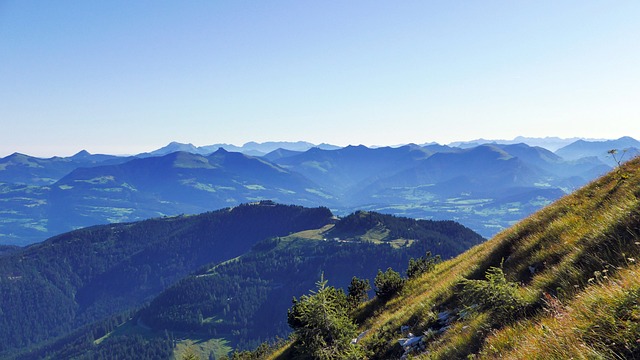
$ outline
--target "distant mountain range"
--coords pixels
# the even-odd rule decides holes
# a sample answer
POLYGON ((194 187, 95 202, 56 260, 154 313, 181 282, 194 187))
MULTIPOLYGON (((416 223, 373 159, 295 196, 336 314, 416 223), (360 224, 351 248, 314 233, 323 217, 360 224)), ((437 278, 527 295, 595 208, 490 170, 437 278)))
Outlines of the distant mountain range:
POLYGON ((479 139, 467 141, 462 141, 450 143, 449 146, 465 148, 473 147, 484 144, 497 144, 506 145, 524 143, 530 146, 535 146, 544 148, 553 152, 578 140, 595 141, 599 141, 599 139, 582 139, 577 137, 571 138, 548 137, 540 138, 519 136, 511 140, 497 140, 479 139))
POLYGON ((221 148, 231 152, 239 152, 253 156, 262 156, 279 149, 283 149, 302 152, 314 148, 329 150, 339 149, 340 147, 328 144, 321 144, 317 145, 307 142, 299 141, 297 142, 266 142, 262 143, 252 142, 248 142, 241 146, 237 146, 230 144, 216 144, 198 147, 191 144, 184 144, 176 142, 172 142, 166 146, 151 152, 137 155, 138 157, 159 156, 179 151, 188 152, 196 154, 207 155, 221 148))
POLYGON ((457 220, 488 237, 554 200, 606 172, 618 164, 607 151, 618 148, 618 159, 628 160, 639 153, 640 143, 631 137, 608 141, 592 141, 578 140, 553 152, 541 147, 518 144, 489 143, 468 147, 458 147, 434 144, 370 148, 360 145, 341 148, 300 142, 247 143, 240 149, 246 153, 225 150, 225 144, 203 147, 174 143, 153 152, 129 157, 90 154, 83 151, 71 157, 42 159, 14 153, 0 160, 0 244, 23 245, 39 241, 56 234, 89 225, 142 220, 146 218, 198 213, 258 200, 268 199, 282 203, 309 206, 327 206, 341 216, 362 209, 424 219, 457 220), (258 156, 246 154, 252 152, 263 154, 258 156))
POLYGON ((578 140, 557 150, 556 154, 568 160, 576 160, 589 157, 597 157, 602 161, 611 163, 615 161, 609 151, 612 150, 617 150, 617 155, 618 159, 622 158, 623 161, 629 160, 634 157, 640 155, 640 142, 630 137, 623 137, 616 140, 592 141, 578 140))
POLYGON ((4 158, 0 159, 0 183, 32 185, 49 185, 54 183, 75 169, 82 167, 91 167, 99 165, 117 164, 133 159, 129 157, 120 157, 109 155, 94 155, 90 154, 86 151, 82 151, 70 157, 54 157, 46 159, 38 158, 18 153, 15 153, 4 158))

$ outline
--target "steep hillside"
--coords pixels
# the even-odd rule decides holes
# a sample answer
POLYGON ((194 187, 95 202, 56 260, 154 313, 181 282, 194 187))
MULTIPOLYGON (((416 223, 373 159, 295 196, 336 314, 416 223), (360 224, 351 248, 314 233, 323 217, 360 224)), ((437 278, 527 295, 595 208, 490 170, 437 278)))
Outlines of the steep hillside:
MULTIPOLYGON (((637 262, 640 257, 640 158, 636 158, 572 194, 561 199, 486 242, 453 259, 437 265, 434 270, 407 282, 399 294, 387 301, 376 300, 361 306, 355 317, 363 334, 356 343, 368 353, 368 359, 396 359, 411 356, 428 359, 497 358, 520 359, 557 359, 580 358, 625 359, 640 357, 640 268, 637 262)), ((294 346, 290 345, 270 355, 278 359, 299 358, 294 346)))
POLYGON ((38 244, 0 256, 0 355, 12 349, 26 348, 31 345, 63 335, 86 324, 139 307, 166 288, 203 265, 228 260, 249 251, 254 244, 268 237, 282 236, 305 229, 318 228, 329 223, 333 216, 328 209, 278 205, 271 202, 261 202, 199 215, 152 219, 136 223, 119 224, 91 227, 60 235, 38 244))

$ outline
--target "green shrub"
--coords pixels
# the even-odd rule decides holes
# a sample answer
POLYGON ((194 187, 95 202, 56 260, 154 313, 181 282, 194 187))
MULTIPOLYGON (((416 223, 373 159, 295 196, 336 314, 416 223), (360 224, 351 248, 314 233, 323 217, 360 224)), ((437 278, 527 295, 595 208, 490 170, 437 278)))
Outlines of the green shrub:
POLYGON ((412 258, 409 261, 407 272, 407 277, 411 279, 412 278, 420 276, 422 274, 432 271, 435 267, 441 260, 440 255, 433 256, 429 250, 424 257, 420 257, 416 259, 412 258))
POLYGON ((367 293, 371 288, 370 283, 368 279, 361 279, 354 276, 348 288, 348 293, 347 298, 349 303, 352 308, 356 308, 360 303, 365 301, 369 298, 367 293))
POLYGON ((374 280, 375 290, 376 294, 380 299, 385 300, 389 299, 399 291, 401 290, 404 285, 405 281, 398 272, 394 271, 392 268, 388 268, 384 273, 380 269, 377 275, 374 280))
POLYGON ((461 295, 462 300, 468 309, 475 309, 479 311, 488 311, 493 314, 495 321, 503 323, 508 322, 513 319, 524 310, 525 303, 518 291, 518 287, 517 283, 507 281, 502 269, 497 267, 491 267, 486 271, 485 280, 472 280, 464 279, 462 282, 463 287, 461 295))

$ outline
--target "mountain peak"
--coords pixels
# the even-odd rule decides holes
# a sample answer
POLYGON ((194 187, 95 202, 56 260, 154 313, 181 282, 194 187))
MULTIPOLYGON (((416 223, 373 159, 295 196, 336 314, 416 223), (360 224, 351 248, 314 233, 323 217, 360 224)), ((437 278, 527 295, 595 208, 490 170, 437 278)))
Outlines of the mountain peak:
POLYGON ((161 155, 165 155, 173 152, 182 151, 194 153, 199 153, 198 148, 193 145, 194 144, 188 143, 190 144, 185 144, 173 141, 167 145, 148 154, 154 156, 161 155))
POLYGON ((91 154, 86 150, 82 150, 72 156, 71 158, 76 158, 74 159, 81 158, 85 158, 91 156, 91 154))
POLYGON ((6 157, 9 159, 20 158, 25 158, 30 157, 27 155, 22 153, 16 152, 15 152, 10 155, 6 157))

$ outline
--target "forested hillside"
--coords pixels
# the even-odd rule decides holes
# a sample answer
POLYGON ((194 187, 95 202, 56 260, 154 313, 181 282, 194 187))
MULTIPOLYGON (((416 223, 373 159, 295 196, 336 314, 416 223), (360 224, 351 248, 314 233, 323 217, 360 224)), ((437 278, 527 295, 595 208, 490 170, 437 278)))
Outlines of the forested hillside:
POLYGON ((291 332, 283 316, 291 303, 291 299, 307 292, 323 274, 332 285, 346 290, 354 276, 372 281, 378 270, 393 266, 404 272, 410 259, 422 256, 428 251, 450 258, 484 240, 478 234, 453 222, 422 221, 366 212, 357 212, 337 222, 335 226, 265 240, 255 245, 251 252, 237 259, 208 268, 180 282, 158 296, 141 313, 141 321, 157 330, 184 331, 208 334, 229 340, 234 347, 247 348, 255 347, 264 340, 271 340, 276 336, 285 337, 291 332), (345 228, 351 229, 349 235, 344 232, 345 228))
POLYGON ((279 236, 306 229, 320 227, 332 221, 332 215, 329 209, 279 205, 269 202, 261 202, 198 215, 152 219, 136 223, 99 226, 79 230, 58 236, 41 243, 0 257, 0 354, 32 345, 67 333, 83 325, 136 308, 166 288, 203 265, 231 259, 248 251, 257 242, 268 237, 279 236))

